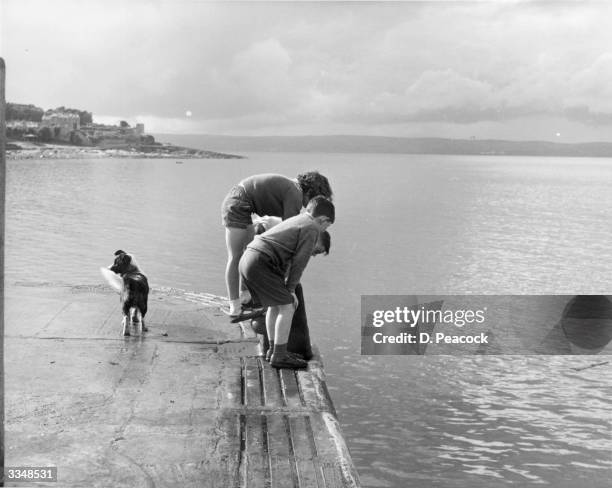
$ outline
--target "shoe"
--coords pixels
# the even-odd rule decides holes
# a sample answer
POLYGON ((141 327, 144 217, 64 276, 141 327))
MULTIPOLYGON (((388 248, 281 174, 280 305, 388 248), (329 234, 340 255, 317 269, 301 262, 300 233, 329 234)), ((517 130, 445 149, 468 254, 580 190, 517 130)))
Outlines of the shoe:
POLYGON ((303 360, 292 354, 289 353, 281 356, 277 354, 272 354, 270 362, 271 366, 275 368, 292 369, 300 369, 305 368, 308 366, 307 362, 303 360))
POLYGON ((244 313, 255 311, 258 311, 263 308, 261 306, 257 307, 248 307, 243 304, 241 304, 240 308, 233 311, 229 308, 224 307, 220 307, 220 311, 226 315, 230 316, 231 317, 236 317, 244 313))
POLYGON ((290 351, 287 351, 287 354, 296 358, 300 360, 305 360, 304 356, 302 354, 290 351))
MULTIPOLYGON (((311 359, 312 359, 313 355, 312 354, 308 357, 305 356, 301 354, 292 352, 291 351, 287 351, 287 355, 302 361, 304 360, 307 361, 311 359)), ((273 354, 272 348, 271 348, 266 351, 265 356, 265 361, 270 362, 272 354, 273 354)))
POLYGON ((265 312, 265 309, 261 308, 259 309, 255 309, 248 311, 242 310, 237 314, 229 314, 230 319, 230 323, 236 323, 244 321, 262 316, 265 312))

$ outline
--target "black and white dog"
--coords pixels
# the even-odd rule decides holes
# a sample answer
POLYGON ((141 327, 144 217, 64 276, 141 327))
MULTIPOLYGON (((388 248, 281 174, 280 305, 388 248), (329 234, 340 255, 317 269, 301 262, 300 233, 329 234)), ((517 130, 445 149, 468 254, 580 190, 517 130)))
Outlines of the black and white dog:
POLYGON ((115 274, 120 276, 121 280, 119 286, 114 286, 109 279, 109 283, 119 291, 122 305, 123 319, 123 336, 130 336, 130 326, 140 325, 141 329, 140 332, 147 331, 144 321, 147 310, 149 287, 147 278, 140 270, 136 264, 133 256, 121 250, 117 250, 114 254, 115 258, 114 262, 108 269, 115 274))

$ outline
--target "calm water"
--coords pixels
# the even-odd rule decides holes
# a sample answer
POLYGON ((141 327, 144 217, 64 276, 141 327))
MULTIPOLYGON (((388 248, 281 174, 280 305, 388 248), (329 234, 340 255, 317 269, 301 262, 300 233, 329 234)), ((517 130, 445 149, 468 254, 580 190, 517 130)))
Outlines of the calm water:
POLYGON ((612 160, 581 159, 330 154, 257 154, 244 160, 189 160, 177 165, 174 160, 9 161, 7 178, 6 285, 19 281, 82 284, 100 284, 99 266, 110 264, 113 250, 121 248, 135 253, 154 286, 170 286, 198 292, 225 294, 223 279, 225 259, 224 234, 218 210, 226 191, 242 177, 261 172, 277 172, 289 175, 317 168, 333 181, 338 220, 332 227, 332 255, 311 261, 303 280, 313 338, 323 353, 331 390, 350 449, 365 487, 472 487, 548 485, 556 487, 608 487, 612 472, 612 364, 579 371, 571 369, 611 358, 546 356, 534 357, 360 357, 360 298, 361 294, 556 293, 612 294, 612 160))

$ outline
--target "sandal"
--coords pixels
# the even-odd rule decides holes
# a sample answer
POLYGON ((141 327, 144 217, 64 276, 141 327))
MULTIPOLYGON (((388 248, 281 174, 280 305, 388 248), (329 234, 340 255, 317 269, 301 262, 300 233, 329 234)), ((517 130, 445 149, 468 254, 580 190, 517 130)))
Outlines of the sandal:
POLYGON ((265 309, 262 308, 258 309, 254 309, 249 311, 241 310, 239 314, 229 314, 230 319, 230 323, 236 323, 244 321, 262 316, 265 312, 265 309))

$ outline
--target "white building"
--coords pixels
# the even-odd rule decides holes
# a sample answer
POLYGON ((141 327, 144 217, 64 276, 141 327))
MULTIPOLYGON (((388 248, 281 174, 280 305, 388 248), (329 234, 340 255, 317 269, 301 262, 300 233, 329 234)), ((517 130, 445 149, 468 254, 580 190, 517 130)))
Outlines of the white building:
POLYGON ((66 140, 70 140, 70 132, 80 129, 80 120, 79 115, 70 113, 52 112, 53 113, 43 115, 39 128, 48 127, 51 129, 54 138, 66 140))
POLYGON ((26 120, 6 120, 6 126, 7 128, 27 130, 30 129, 38 129, 39 125, 39 122, 26 120))

